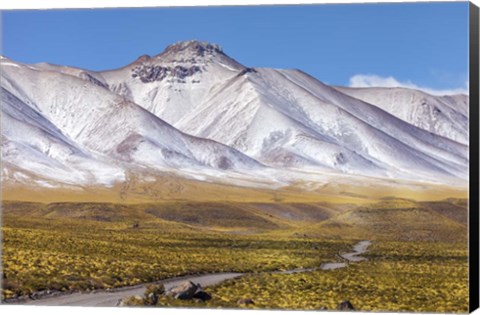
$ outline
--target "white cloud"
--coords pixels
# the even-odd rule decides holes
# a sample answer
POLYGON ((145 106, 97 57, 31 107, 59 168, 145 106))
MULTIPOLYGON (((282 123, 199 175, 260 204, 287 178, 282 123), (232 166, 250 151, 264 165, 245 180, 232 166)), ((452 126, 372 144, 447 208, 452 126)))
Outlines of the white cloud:
POLYGON ((380 77, 382 76, 367 74, 369 75, 362 74, 358 74, 351 77, 349 81, 349 86, 352 87, 362 88, 363 87, 401 87, 420 90, 433 95, 441 95, 468 94, 468 82, 466 82, 466 87, 453 89, 438 90, 426 87, 419 86, 411 82, 412 81, 401 82, 391 76, 387 77, 380 77))

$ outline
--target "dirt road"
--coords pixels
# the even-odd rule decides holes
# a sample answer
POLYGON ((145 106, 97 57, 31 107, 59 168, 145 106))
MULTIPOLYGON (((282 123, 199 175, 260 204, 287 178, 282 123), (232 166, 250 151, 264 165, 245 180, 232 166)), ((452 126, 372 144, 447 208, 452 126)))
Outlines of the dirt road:
MULTIPOLYGON (((145 285, 138 285, 134 286, 121 288, 110 291, 100 290, 90 293, 79 293, 65 294, 54 296, 50 296, 35 300, 27 299, 9 302, 9 304, 39 305, 50 306, 116 306, 119 300, 125 297, 137 295, 143 295, 145 289, 145 285)), ((163 281, 164 285, 167 290, 183 282, 188 280, 205 287, 218 284, 224 281, 246 275, 242 273, 217 273, 198 276, 189 276, 167 279, 163 281)), ((370 241, 362 241, 354 246, 354 252, 348 253, 340 254, 341 257, 350 262, 358 262, 367 259, 358 255, 360 255, 366 252, 368 247, 371 243, 370 241)), ((289 274, 305 272, 309 272, 317 270, 328 270, 347 267, 347 263, 343 262, 324 263, 318 268, 309 268, 305 269, 301 268, 292 270, 275 272, 282 274, 289 274)))
MULTIPOLYGON (((57 296, 46 297, 38 300, 28 300, 16 302, 15 304, 54 306, 116 306, 119 299, 130 296, 139 295, 143 295, 145 288, 144 284, 135 286, 122 288, 111 292, 100 290, 93 293, 76 293, 57 296)), ((226 280, 232 279, 244 275, 240 273, 219 273, 217 274, 213 274, 198 276, 191 276, 168 279, 163 282, 167 290, 179 284, 184 281, 189 280, 204 287, 205 287, 217 284, 226 280)))

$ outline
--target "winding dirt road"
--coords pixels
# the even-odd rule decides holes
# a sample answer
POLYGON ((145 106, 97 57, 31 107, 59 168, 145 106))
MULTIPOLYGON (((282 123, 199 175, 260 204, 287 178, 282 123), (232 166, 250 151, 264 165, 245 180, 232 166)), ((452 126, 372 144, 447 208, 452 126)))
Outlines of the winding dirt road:
MULTIPOLYGON (((53 296, 47 296, 36 300, 28 299, 6 302, 10 304, 37 305, 50 306, 103 306, 107 307, 116 306, 119 300, 125 297, 137 295, 143 295, 145 289, 145 285, 137 285, 128 287, 120 288, 110 291, 100 290, 92 292, 65 294, 53 296)), ((163 282, 167 290, 185 281, 191 281, 204 287, 215 285, 227 280, 240 277, 247 274, 239 273, 217 273, 195 276, 187 276, 168 279, 158 282, 163 282)), ((367 259, 358 255, 365 253, 371 242, 367 241, 362 241, 355 245, 354 252, 341 254, 341 257, 350 262, 357 262, 367 259)), ((324 263, 318 268, 299 269, 277 272, 275 273, 290 274, 304 272, 309 272, 320 269, 323 270, 328 270, 347 267, 347 263, 343 262, 324 263)))

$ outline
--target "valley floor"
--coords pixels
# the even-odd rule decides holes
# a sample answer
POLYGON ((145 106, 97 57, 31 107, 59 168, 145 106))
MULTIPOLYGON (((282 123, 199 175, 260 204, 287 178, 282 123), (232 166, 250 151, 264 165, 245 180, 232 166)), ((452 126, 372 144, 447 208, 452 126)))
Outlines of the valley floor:
POLYGON ((8 302, 22 296, 40 297, 57 292, 82 292, 136 285, 189 274, 226 273, 248 273, 248 275, 216 284, 208 289, 213 298, 203 304, 161 297, 157 306, 214 307, 236 308, 238 299, 251 298, 256 304, 241 307, 276 309, 334 309, 342 300, 349 300, 357 310, 378 311, 466 312, 468 307, 467 205, 465 200, 454 199, 432 202, 416 202, 409 200, 388 198, 368 205, 313 203, 255 203, 175 202, 134 205, 99 203, 55 203, 47 204, 7 201, 3 203, 3 264, 2 298, 8 302), (369 260, 348 264, 347 268, 331 270, 317 270, 322 264, 343 259, 338 254, 350 251, 353 245, 366 238, 373 241, 365 256, 369 260), (273 272, 298 268, 315 268, 310 272, 286 274, 273 272))

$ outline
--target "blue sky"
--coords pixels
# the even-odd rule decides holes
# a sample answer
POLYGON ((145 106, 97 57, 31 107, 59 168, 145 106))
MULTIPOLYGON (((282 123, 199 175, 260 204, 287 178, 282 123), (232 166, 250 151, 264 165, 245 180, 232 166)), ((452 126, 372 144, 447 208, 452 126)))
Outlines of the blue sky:
POLYGON ((285 68, 298 68, 329 84, 344 85, 407 85, 438 90, 465 88, 468 75, 468 2, 451 3, 361 4, 340 4, 283 6, 215 7, 138 9, 114 9, 2 11, 3 50, 2 54, 14 60, 27 63, 47 62, 96 70, 110 69, 124 66, 144 54, 157 55, 168 45, 181 40, 197 39, 220 44, 229 55, 246 66, 285 68))

